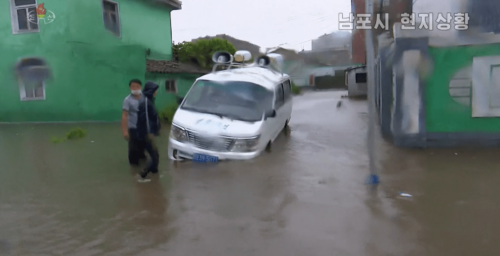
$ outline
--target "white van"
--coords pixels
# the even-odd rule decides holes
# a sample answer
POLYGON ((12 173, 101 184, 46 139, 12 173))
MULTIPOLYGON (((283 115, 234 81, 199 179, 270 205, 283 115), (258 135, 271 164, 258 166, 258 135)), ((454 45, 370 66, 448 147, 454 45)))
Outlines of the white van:
POLYGON ((214 70, 218 67, 225 66, 225 70, 212 72, 197 79, 178 108, 173 118, 169 141, 169 158, 176 160, 191 159, 196 161, 204 158, 217 160, 232 159, 239 160, 252 159, 268 148, 290 121, 292 110, 292 91, 290 77, 280 72, 276 64, 280 60, 278 55, 260 56, 254 64, 243 64, 252 58, 248 51, 238 51, 234 57, 240 64, 233 62, 233 57, 229 53, 221 52, 215 53, 213 58, 216 63, 214 70))

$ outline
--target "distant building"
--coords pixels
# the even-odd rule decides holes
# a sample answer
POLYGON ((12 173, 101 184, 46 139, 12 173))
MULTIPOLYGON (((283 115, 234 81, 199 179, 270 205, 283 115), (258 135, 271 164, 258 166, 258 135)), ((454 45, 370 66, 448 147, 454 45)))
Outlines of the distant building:
MULTIPOLYGON (((354 26, 352 40, 352 58, 354 63, 361 64, 366 64, 366 53, 365 30, 356 29, 356 17, 360 14, 371 13, 370 11, 366 11, 366 0, 351 0, 351 12, 353 13, 354 21, 353 20, 354 26)), ((374 13, 379 15, 383 22, 384 20, 385 14, 389 13, 389 24, 388 28, 376 30, 374 36, 386 31, 390 31, 392 35, 392 29, 393 25, 401 20, 401 14, 406 13, 412 13, 413 1, 407 0, 408 1, 396 0, 385 0, 379 1, 379 5, 374 7, 374 13)), ((374 27, 376 19, 376 15, 372 20, 374 27)))
POLYGON ((312 40, 311 45, 311 50, 314 51, 318 51, 336 48, 350 48, 352 35, 350 32, 344 31, 341 31, 337 32, 333 32, 319 37, 319 38, 312 40))
POLYGON ((251 43, 247 41, 237 39, 233 37, 223 34, 218 34, 220 35, 202 37, 195 39, 191 41, 194 42, 200 39, 207 39, 218 38, 225 39, 233 45, 237 50, 246 50, 250 52, 254 57, 260 55, 260 46, 251 43))
POLYGON ((328 66, 347 66, 352 64, 352 63, 348 49, 344 49, 331 49, 320 51, 307 51, 299 52, 299 55, 303 58, 306 63, 317 65, 328 66))

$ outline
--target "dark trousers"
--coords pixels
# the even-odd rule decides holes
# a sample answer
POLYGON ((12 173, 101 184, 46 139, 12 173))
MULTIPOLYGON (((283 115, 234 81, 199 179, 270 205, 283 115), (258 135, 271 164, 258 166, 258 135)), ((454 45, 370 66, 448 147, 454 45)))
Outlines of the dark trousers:
POLYGON ((159 154, 158 149, 155 142, 154 136, 150 135, 146 137, 145 149, 148 153, 150 155, 150 159, 148 163, 146 168, 141 172, 141 177, 145 178, 149 172, 154 173, 158 173, 159 159, 159 154))
POLYGON ((146 141, 138 139, 138 134, 136 129, 129 129, 128 153, 128 154, 129 162, 129 163, 136 166, 140 164, 139 163, 141 159, 145 159, 146 157, 144 153, 146 145, 146 141))

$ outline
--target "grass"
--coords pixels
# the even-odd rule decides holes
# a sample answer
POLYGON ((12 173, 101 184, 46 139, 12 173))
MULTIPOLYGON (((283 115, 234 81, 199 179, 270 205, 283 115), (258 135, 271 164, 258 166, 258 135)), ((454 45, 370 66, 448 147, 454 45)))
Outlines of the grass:
POLYGON ((296 84, 292 81, 291 85, 292 87, 292 93, 295 95, 297 95, 301 94, 301 88, 295 85, 296 84))
POLYGON ((67 132, 64 138, 53 136, 51 138, 51 142, 55 144, 57 144, 70 140, 78 139, 86 137, 86 131, 80 128, 74 128, 67 132))

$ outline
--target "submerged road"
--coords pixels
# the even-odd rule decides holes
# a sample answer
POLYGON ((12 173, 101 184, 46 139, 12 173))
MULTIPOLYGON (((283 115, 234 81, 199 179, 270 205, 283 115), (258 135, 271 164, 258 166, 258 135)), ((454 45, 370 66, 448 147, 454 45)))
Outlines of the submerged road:
POLYGON ((166 157, 168 131, 164 131, 160 146, 162 158, 160 175, 151 175, 151 183, 138 183, 127 163, 126 147, 117 124, 90 124, 80 125, 89 133, 85 139, 57 144, 50 143, 50 136, 61 136, 76 125, 0 125, 0 255, 65 255, 80 256, 101 255, 250 256, 352 256, 424 255, 429 256, 458 255, 500 255, 500 187, 499 150, 399 150, 378 139, 376 156, 382 182, 377 190, 370 190, 363 183, 368 173, 368 162, 366 150, 367 101, 343 100, 342 108, 335 108, 343 92, 309 92, 295 98, 290 137, 281 136, 273 147, 273 151, 249 162, 223 162, 213 165, 186 162, 175 166, 166 157), (413 198, 398 198, 398 192, 410 193, 413 198))

